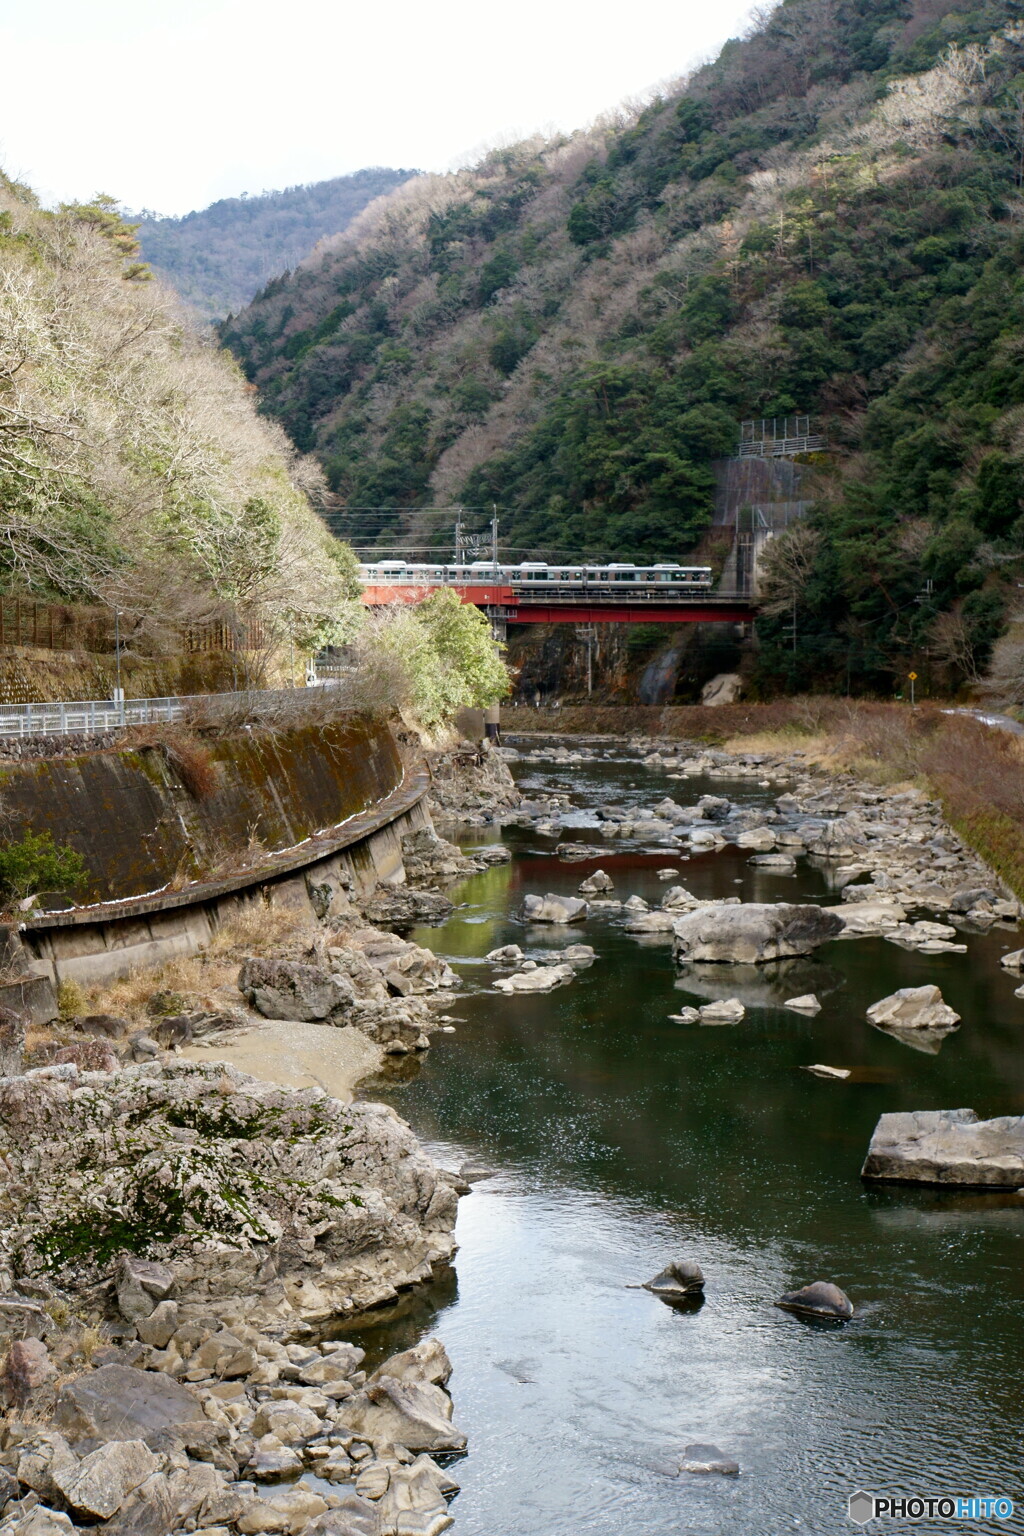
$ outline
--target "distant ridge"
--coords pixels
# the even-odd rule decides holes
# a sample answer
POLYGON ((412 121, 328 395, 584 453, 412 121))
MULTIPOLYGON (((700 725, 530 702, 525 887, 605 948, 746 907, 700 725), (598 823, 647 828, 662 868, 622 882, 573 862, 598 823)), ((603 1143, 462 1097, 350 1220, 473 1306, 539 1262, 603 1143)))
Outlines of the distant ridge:
POLYGON ((312 184, 219 200, 208 207, 176 218, 143 214, 138 234, 143 257, 205 319, 218 320, 246 305, 267 281, 299 263, 324 236, 341 233, 372 200, 391 191, 418 173, 412 170, 374 167, 312 184))

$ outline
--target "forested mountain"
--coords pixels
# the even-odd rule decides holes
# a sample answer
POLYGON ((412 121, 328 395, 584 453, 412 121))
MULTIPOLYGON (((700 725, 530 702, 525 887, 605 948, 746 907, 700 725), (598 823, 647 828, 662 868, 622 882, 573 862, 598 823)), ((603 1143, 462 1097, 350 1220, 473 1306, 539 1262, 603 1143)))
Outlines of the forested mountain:
POLYGON ((416 172, 375 167, 317 183, 259 194, 219 200, 208 207, 177 218, 143 215, 137 231, 144 259, 205 319, 217 320, 247 304, 262 285, 303 260, 323 237, 343 231, 370 202, 399 186, 416 172))
MULTIPOLYGON (((731 453, 741 419, 799 412, 818 417, 830 443, 815 472, 815 511, 774 547, 771 613, 759 623, 763 676, 801 686, 887 687, 923 654, 969 675, 984 663, 1022 569, 1024 542, 1024 6, 1013 0, 787 0, 690 80, 627 121, 493 153, 472 171, 411 181, 291 275, 273 282, 222 331, 272 415, 322 463, 342 506, 410 508, 461 501, 487 515, 497 503, 508 548, 680 558, 709 523, 713 492, 712 459, 731 453)), ((366 537, 395 523, 383 514, 355 511, 342 523, 366 537)))
POLYGON ((140 636, 156 647, 191 622, 259 621, 268 635, 311 643, 332 630, 351 591, 351 553, 328 536, 310 503, 323 478, 315 463, 300 463, 281 428, 257 416, 249 390, 231 358, 193 330, 179 303, 139 262, 131 227, 122 222, 111 199, 44 213, 29 189, 0 177, 0 592, 107 604, 121 612, 122 635, 140 636))

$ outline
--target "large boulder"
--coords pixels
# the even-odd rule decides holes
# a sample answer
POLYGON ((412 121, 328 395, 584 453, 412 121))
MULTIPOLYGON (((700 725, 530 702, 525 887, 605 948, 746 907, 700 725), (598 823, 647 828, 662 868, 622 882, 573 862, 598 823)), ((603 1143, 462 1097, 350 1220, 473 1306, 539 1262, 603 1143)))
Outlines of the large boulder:
POLYGON ((838 936, 843 925, 836 915, 815 905, 714 903, 677 918, 674 924, 676 958, 681 961, 756 964, 810 953, 819 945, 838 936))
POLYGON ((870 1006, 866 1014, 868 1021, 880 1028, 898 1031, 910 1030, 949 1031, 958 1027, 961 1017, 944 1002, 939 988, 931 983, 918 987, 903 988, 870 1006))
POLYGON ((854 1308, 847 1295, 832 1282, 816 1281, 795 1291, 784 1293, 775 1304, 780 1308, 807 1318, 839 1322, 844 1322, 852 1319, 854 1308))
POLYGON ((466 1448, 466 1436, 452 1424, 452 1402, 441 1386, 428 1382, 402 1379, 388 1375, 378 1375, 359 1392, 340 1405, 339 1417, 347 1430, 372 1442, 382 1441, 400 1444, 412 1451, 458 1451, 466 1448))
MULTIPOLYGON (((0 1156, 5 1167, 7 1206, 0 1234, 0 1267, 27 1278, 44 1274, 79 1295, 105 1294, 128 1235, 157 1264, 172 1270, 176 1297, 183 1318, 230 1297, 241 1315, 285 1329, 392 1300, 397 1288, 428 1277, 433 1265, 451 1257, 457 1204, 456 1179, 437 1168, 393 1109, 373 1103, 342 1104, 317 1088, 290 1090, 256 1079, 224 1064, 178 1060, 129 1067, 101 1078, 25 1077, 0 1080, 0 1156)), ((158 1300, 157 1278, 151 1269, 128 1298, 140 1308, 158 1300)))
POLYGON ((132 1492, 160 1469, 160 1463, 142 1440, 120 1438, 98 1448, 83 1458, 76 1468, 55 1475, 54 1479, 68 1505, 76 1514, 90 1522, 97 1519, 106 1521, 119 1510, 132 1492))
POLYGON ((244 961, 238 977, 238 988, 253 1007, 265 1017, 273 1019, 312 1022, 342 1017, 352 1005, 356 994, 348 977, 329 973, 320 967, 291 961, 251 957, 244 961))
POLYGON ((115 1274, 115 1282, 119 1308, 126 1320, 136 1323, 149 1317, 158 1305, 170 1296, 174 1286, 174 1273, 168 1266, 141 1259, 130 1253, 124 1253, 119 1260, 115 1274))
POLYGON ((58 1395, 54 1416, 55 1423, 70 1441, 138 1441, 160 1433, 206 1423, 202 1404, 188 1387, 166 1374, 112 1363, 81 1375, 66 1384, 58 1395))
POLYGON ((589 906, 586 900, 549 893, 543 896, 526 895, 523 902, 522 917, 526 922, 537 923, 569 924, 586 920, 589 913, 589 906))
POLYGON ((1012 1189, 1024 1188, 1024 1116, 1005 1116, 981 1122, 972 1109, 899 1112, 882 1114, 873 1134, 860 1176, 869 1180, 1012 1189))

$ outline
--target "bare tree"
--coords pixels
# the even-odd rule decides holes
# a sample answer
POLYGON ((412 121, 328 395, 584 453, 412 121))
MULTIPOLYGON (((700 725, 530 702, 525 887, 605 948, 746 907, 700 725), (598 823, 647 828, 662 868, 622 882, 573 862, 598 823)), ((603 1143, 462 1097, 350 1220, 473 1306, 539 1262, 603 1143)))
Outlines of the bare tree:
POLYGON ((783 533, 771 539, 765 546, 760 563, 760 582, 763 612, 771 616, 789 612, 802 596, 821 547, 821 535, 806 523, 798 522, 783 533))

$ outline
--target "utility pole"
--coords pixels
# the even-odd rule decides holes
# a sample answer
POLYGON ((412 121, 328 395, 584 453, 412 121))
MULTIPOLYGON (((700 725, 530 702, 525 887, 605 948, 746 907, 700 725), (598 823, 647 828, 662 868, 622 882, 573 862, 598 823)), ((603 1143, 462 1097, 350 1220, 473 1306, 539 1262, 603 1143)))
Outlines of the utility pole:
POLYGON ((454 555, 454 562, 456 566, 461 565, 462 549, 462 509, 460 505, 456 510, 455 534, 454 555))
POLYGON ((498 566, 498 525, 497 508, 496 504, 492 504, 491 536, 492 548, 492 561, 494 569, 494 574, 497 578, 498 566))
POLYGON ((124 696, 121 673, 121 652, 119 622, 119 610, 115 608, 115 664, 116 674, 115 697, 119 707, 121 724, 125 721, 124 711, 124 696))

